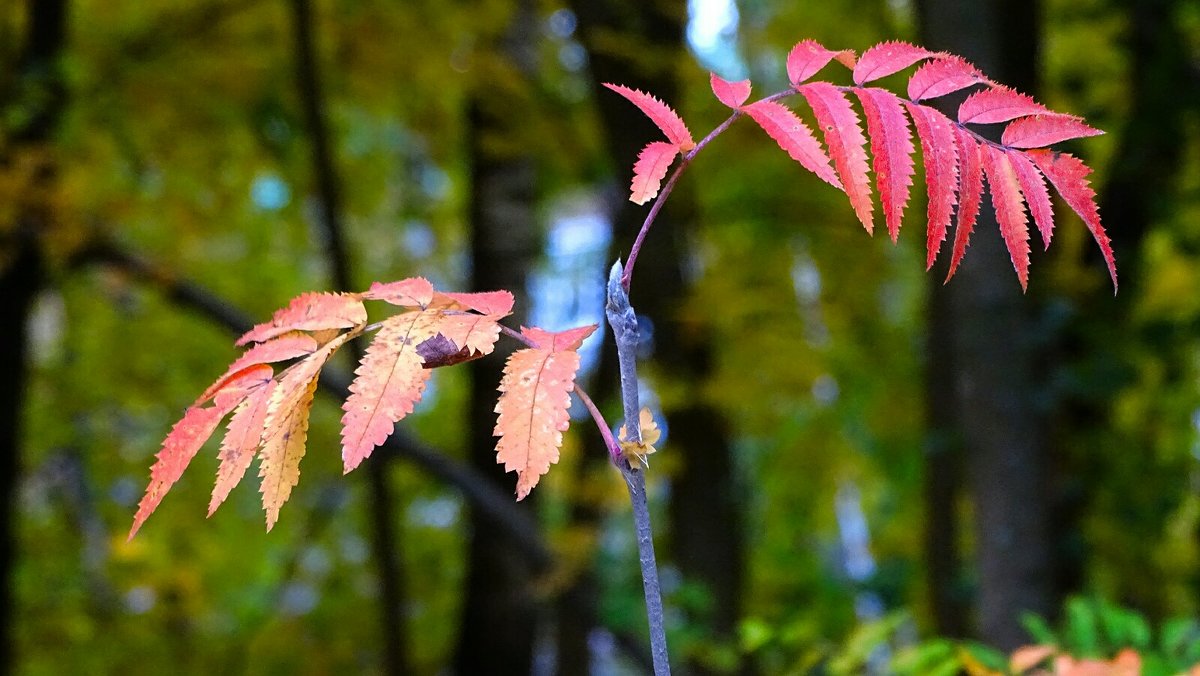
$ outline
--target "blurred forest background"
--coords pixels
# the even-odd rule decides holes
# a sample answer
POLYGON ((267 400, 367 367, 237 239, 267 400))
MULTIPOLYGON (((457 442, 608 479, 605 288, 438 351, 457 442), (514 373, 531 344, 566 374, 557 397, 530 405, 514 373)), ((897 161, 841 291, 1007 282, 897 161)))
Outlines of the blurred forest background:
MULTIPOLYGON (((891 628, 872 650, 897 649, 931 637, 973 637, 1005 650, 1030 640, 1017 619, 1026 610, 1054 620, 1069 594, 1090 595, 1135 609, 1155 623, 1200 611, 1200 5, 1186 0, 741 0, 389 2, 366 0, 15 0, 0 4, 0 547, 0 666, 18 674, 106 673, 638 673, 646 669, 645 619, 627 499, 588 422, 572 429, 561 462, 527 502, 512 503, 513 479, 494 465, 491 412, 501 359, 437 374, 424 404, 357 473, 340 476, 336 376, 315 405, 303 480, 274 531, 265 536, 253 479, 205 521, 217 445, 211 442, 135 541, 124 539, 159 443, 184 408, 234 357, 233 336, 301 292, 424 275, 445 289, 512 289, 528 314, 512 320, 558 329, 600 319, 604 269, 628 248, 645 211, 624 201, 636 150, 659 135, 630 104, 598 86, 608 80, 651 91, 677 107, 701 137, 728 113, 709 93, 707 71, 754 82, 759 96, 785 87, 785 53, 802 37, 859 50, 889 38, 962 53, 993 77, 1109 132, 1067 147, 1090 163, 1122 277, 1115 299, 1096 247, 1077 218, 1063 210, 1054 248, 1034 254, 1031 289, 1023 296, 994 225, 983 219, 960 274, 944 287, 944 262, 924 273, 924 190, 916 189, 899 245, 866 236, 842 195, 806 173, 751 124, 739 123, 693 164, 644 250, 632 301, 648 322, 646 392, 668 435, 650 473, 674 660, 692 673, 776 673, 819 668, 882 620, 891 628)), ((614 358, 601 336, 587 343, 584 381, 606 410, 616 411, 614 358)))

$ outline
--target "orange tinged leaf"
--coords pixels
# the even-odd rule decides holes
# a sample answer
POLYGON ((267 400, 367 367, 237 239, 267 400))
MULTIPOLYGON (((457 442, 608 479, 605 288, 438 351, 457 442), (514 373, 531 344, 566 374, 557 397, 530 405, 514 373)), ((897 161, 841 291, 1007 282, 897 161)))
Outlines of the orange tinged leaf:
POLYGON ((384 301, 397 306, 407 307, 424 308, 430 304, 433 299, 435 293, 430 282, 423 278, 417 277, 386 283, 374 282, 368 291, 363 294, 363 298, 384 301))
POLYGON ((472 310, 485 315, 496 315, 498 319, 511 313, 514 302, 513 294, 507 291, 498 291, 469 293, 435 292, 433 296, 433 304, 438 305, 444 301, 448 308, 464 310, 472 310))
POLYGON ((305 452, 309 415, 320 371, 331 355, 348 340, 358 335, 359 331, 352 331, 341 335, 304 360, 292 366, 282 374, 268 401, 261 443, 259 473, 262 480, 260 487, 268 531, 272 529, 278 518, 280 508, 286 502, 299 479, 299 464, 305 452))
POLYGON ((873 232, 872 212, 873 208, 867 174, 868 168, 865 148, 866 140, 859 125, 859 119, 845 95, 836 86, 823 82, 814 82, 797 88, 809 104, 824 134, 826 144, 842 185, 856 214, 868 232, 873 232))
POLYGON ((367 316, 365 308, 357 295, 340 293, 305 293, 292 300, 288 307, 275 312, 271 321, 257 325, 239 339, 236 344, 240 346, 252 342, 263 342, 294 330, 317 331, 328 329, 349 328, 366 321, 367 316))
POLYGON ((732 82, 725 80, 714 73, 710 73, 710 85, 714 94, 719 101, 730 108, 739 109, 746 101, 751 91, 751 80, 743 80, 736 82, 732 82))
POLYGON ((776 102, 762 100, 745 107, 743 111, 750 117, 793 159, 823 180, 839 189, 843 189, 842 185, 830 164, 830 160, 811 131, 795 113, 785 106, 776 102))
POLYGON ((1012 653, 1009 662, 1010 671, 1017 674, 1032 669, 1055 654, 1056 647, 1048 645, 1035 645, 1020 647, 1012 653))
POLYGON ((671 107, 649 94, 620 85, 604 83, 605 87, 621 95, 640 109, 664 134, 671 143, 677 147, 680 152, 687 152, 696 146, 685 123, 671 107))
POLYGON ((631 191, 630 201, 636 204, 641 205, 652 199, 658 194, 662 180, 666 175, 677 154, 677 147, 667 142, 652 142, 643 148, 633 168, 633 176, 630 187, 631 191))
POLYGON ((222 379, 220 388, 212 394, 213 405, 205 407, 198 404, 188 408, 181 420, 176 423, 164 441, 151 470, 151 478, 144 495, 140 502, 128 538, 132 538, 146 520, 155 510, 172 486, 177 482, 200 448, 211 436, 222 419, 239 404, 241 400, 270 380, 271 367, 263 365, 246 368, 234 376, 222 379))
POLYGON ((595 325, 556 334, 536 329, 522 329, 522 333, 540 347, 517 350, 508 359, 499 388, 501 395, 495 409, 498 415, 494 434, 499 437, 497 445, 497 462, 503 464, 506 471, 515 471, 519 475, 516 490, 518 500, 524 499, 559 456, 563 433, 569 426, 570 393, 574 388, 574 380, 580 361, 576 349, 585 337, 595 329, 595 325))
POLYGON ((421 397, 430 372, 423 367, 424 361, 416 347, 439 332, 438 325, 442 315, 441 310, 425 310, 400 314, 384 320, 356 372, 357 377, 350 387, 351 393, 343 405, 342 453, 344 472, 348 473, 354 469, 391 435, 396 423, 410 413, 421 397))
POLYGON ((223 384, 247 369, 254 366, 282 361, 312 354, 318 347, 318 343, 312 336, 298 332, 292 332, 250 347, 243 355, 233 362, 222 377, 205 391, 196 403, 202 403, 222 388, 223 384))
POLYGON ((441 318, 438 324, 438 332, 453 342, 460 348, 466 348, 481 355, 490 354, 494 349, 494 345, 499 338, 500 328, 498 321, 501 317, 497 315, 490 316, 471 314, 454 315, 448 314, 441 318))

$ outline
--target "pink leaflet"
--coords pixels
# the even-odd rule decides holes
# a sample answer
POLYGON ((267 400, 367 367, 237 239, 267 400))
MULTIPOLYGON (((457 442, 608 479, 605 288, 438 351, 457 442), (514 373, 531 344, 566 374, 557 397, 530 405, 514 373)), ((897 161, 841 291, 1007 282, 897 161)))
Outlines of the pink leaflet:
POLYGON ((652 199, 658 194, 662 180, 666 175, 678 152, 678 147, 670 143, 658 141, 650 143, 644 147, 634 165, 630 199, 633 203, 641 205, 652 199))
POLYGON ((960 106, 957 115, 958 121, 962 123, 987 124, 1005 122, 1021 117, 1052 112, 1028 96, 1006 87, 995 85, 993 87, 976 92, 967 97, 960 106))
POLYGON ((867 175, 868 167, 864 147, 866 143, 858 118, 846 96, 834 85, 823 82, 814 82, 798 87, 798 91, 805 97, 824 133, 825 141, 843 187, 857 216, 869 233, 873 232, 872 212, 873 208, 867 175))
POLYGON ((852 69, 855 61, 854 52, 850 50, 833 51, 826 48, 814 40, 809 39, 797 43, 789 53, 787 59, 787 70, 789 81, 793 86, 797 86, 810 78, 826 66, 830 61, 835 59, 852 69))
POLYGON ((1024 200, 1019 188, 1018 178, 1005 152, 990 145, 984 145, 983 163, 998 224, 1023 291, 1027 288, 1030 249, 1029 244, 1029 236, 1024 206, 1024 200))
POLYGON ((1100 135, 1105 132, 1089 126, 1075 117, 1052 113, 1036 115, 1015 120, 1005 128, 1001 140, 1003 145, 1015 148, 1042 148, 1065 140, 1100 135))
POLYGON ((842 185, 830 164, 830 160, 809 128, 787 107, 773 101, 758 101, 742 109, 750 117, 793 159, 798 162, 805 168, 836 188, 843 189, 842 185))
POLYGON ((367 317, 366 310, 358 296, 354 294, 334 293, 304 293, 292 300, 287 307, 276 311, 270 322, 258 324, 238 339, 236 345, 240 346, 252 342, 263 342, 293 330, 316 331, 337 328, 349 328, 365 321, 367 317))
POLYGON ((939 56, 938 54, 905 42, 893 41, 878 44, 866 50, 859 59, 853 71, 853 80, 858 85, 896 73, 922 60, 939 56))
POLYGON ((486 292, 460 293, 453 292, 437 293, 435 295, 449 300, 464 309, 471 310, 487 315, 496 315, 497 319, 510 314, 514 303, 513 294, 505 290, 486 292))
POLYGON ((929 107, 906 102, 906 106, 914 122, 921 142, 928 198, 927 253, 927 270, 931 268, 945 239, 953 208, 957 201, 956 192, 958 181, 958 156, 953 124, 941 112, 929 107))
POLYGON ((909 80, 907 90, 909 98, 915 102, 942 96, 976 84, 989 82, 985 75, 967 61, 957 56, 947 56, 929 62, 921 66, 909 80))
POLYGON ((904 208, 908 202, 914 169, 912 157, 915 150, 904 109, 900 99, 887 90, 876 88, 855 88, 855 92, 863 106, 873 157, 873 167, 889 234, 894 243, 897 239, 904 208))
POLYGON ((1021 151, 1010 150, 1007 153, 1020 185, 1021 192, 1025 197, 1031 214, 1038 228, 1044 243, 1045 248, 1049 248, 1054 228, 1053 211, 1048 191, 1041 173, 1021 151))
POLYGON ((682 152, 686 152, 692 149, 695 145, 690 132, 683 121, 671 107, 649 94, 620 85, 604 83, 605 87, 621 95, 635 105, 655 123, 671 142, 682 152))
POLYGON ((1088 177, 1093 171, 1077 158, 1069 154, 1045 150, 1031 150, 1025 154, 1041 171, 1067 203, 1082 219, 1100 247, 1108 268, 1113 283, 1115 295, 1118 287, 1115 259, 1110 240, 1103 227, 1095 200, 1095 193, 1089 183, 1088 177))
POLYGON ((959 199, 954 246, 948 274, 946 279, 947 283, 953 276, 964 255, 979 212, 983 186, 983 177, 980 148, 970 133, 960 128, 954 127, 960 168, 959 199))
POLYGON ((714 94, 719 101, 730 108, 739 109, 749 96, 751 91, 751 80, 743 80, 736 82, 730 82, 721 78, 714 73, 710 73, 710 85, 714 94))

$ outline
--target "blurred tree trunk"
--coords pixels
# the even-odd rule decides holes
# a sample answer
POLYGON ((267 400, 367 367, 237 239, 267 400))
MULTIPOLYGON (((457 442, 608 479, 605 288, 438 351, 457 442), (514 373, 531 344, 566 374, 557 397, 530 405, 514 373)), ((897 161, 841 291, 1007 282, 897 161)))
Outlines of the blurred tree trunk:
MULTIPOLYGON (((741 609, 740 599, 744 576, 742 516, 729 432, 722 414, 697 396, 666 411, 670 432, 667 451, 683 460, 670 489, 670 558, 687 580, 704 585, 712 601, 708 612, 692 620, 707 626, 713 638, 722 641, 734 640, 741 609)), ((609 0, 574 3, 583 43, 588 50, 599 112, 621 187, 614 199, 614 255, 626 254, 645 216, 646 208, 630 204, 624 189, 631 166, 643 144, 662 136, 633 105, 597 85, 612 81, 645 90, 674 105, 680 101, 677 68, 685 47, 686 1, 632 4, 609 0)), ((686 324, 677 312, 688 294, 684 268, 690 256, 686 233, 696 222, 694 197, 685 182, 673 194, 640 254, 631 294, 634 308, 653 321, 654 360, 681 391, 699 393, 712 368, 711 349, 704 332, 686 324)), ((702 664, 690 664, 690 672, 709 673, 702 664)))
MULTIPOLYGON (((296 76, 303 117, 310 141, 313 178, 319 201, 318 222, 334 287, 341 291, 357 291, 345 242, 340 186, 327 120, 315 45, 314 20, 309 0, 292 0, 291 4, 295 41, 296 76)), ((365 465, 370 499, 369 510, 372 549, 379 576, 379 625, 383 673, 395 676, 412 672, 405 615, 404 569, 400 535, 393 521, 395 501, 388 478, 388 463, 379 458, 365 465)), ((356 365, 363 356, 362 342, 354 341, 345 346, 356 365)))
POLYGON ((0 494, 4 502, 0 525, 0 614, 0 671, 14 671, 16 655, 13 644, 14 610, 12 573, 17 554, 14 530, 24 403, 28 387, 28 327, 33 301, 45 281, 40 239, 54 224, 52 186, 56 169, 50 148, 66 103, 66 91, 59 63, 65 51, 67 36, 67 0, 27 0, 25 43, 9 90, 0 98, 0 108, 18 107, 20 114, 17 126, 0 138, 0 172, 27 170, 17 166, 21 155, 32 159, 27 193, 16 209, 15 222, 0 224, 0 324, 4 329, 0 334, 0 386, 0 494))
MULTIPOLYGON (((510 323, 522 324, 531 302, 526 292, 528 274, 541 254, 541 239, 536 208, 536 165, 528 149, 518 149, 526 107, 517 103, 527 98, 536 67, 537 25, 533 2, 518 1, 504 33, 493 40, 486 50, 491 62, 481 60, 468 115, 468 147, 470 167, 471 287, 478 291, 509 289, 516 297, 515 313, 510 323), (492 68, 510 71, 506 76, 493 77, 492 68)), ((482 512, 471 510, 466 587, 455 664, 457 674, 527 674, 531 671, 539 608, 533 590, 533 573, 528 556, 505 534, 493 527, 482 512)), ((497 392, 506 356, 513 350, 506 340, 497 345, 496 355, 471 363, 469 463, 504 491, 511 494, 514 480, 496 461, 494 429, 497 392)), ((532 499, 525 500, 525 508, 531 508, 532 499)))
MULTIPOLYGON (((1043 390, 1037 375, 1038 356, 1031 342, 1040 330, 1016 280, 989 205, 983 206, 969 253, 952 283, 943 286, 944 267, 930 276, 930 328, 928 400, 933 438, 941 449, 930 453, 926 468, 929 528, 943 529, 927 537, 930 585, 940 632, 962 634, 965 614, 956 590, 955 509, 957 455, 962 459, 968 492, 973 504, 978 590, 979 633, 988 642, 1009 650, 1026 641, 1018 620, 1024 610, 1049 615, 1055 606, 1052 581, 1055 569, 1047 475, 1049 467, 1045 411, 1038 406, 1043 390)), ((921 37, 927 48, 952 51, 965 57, 998 81, 1036 95, 1041 36, 1039 3, 1010 0, 922 0, 917 4, 921 37)))

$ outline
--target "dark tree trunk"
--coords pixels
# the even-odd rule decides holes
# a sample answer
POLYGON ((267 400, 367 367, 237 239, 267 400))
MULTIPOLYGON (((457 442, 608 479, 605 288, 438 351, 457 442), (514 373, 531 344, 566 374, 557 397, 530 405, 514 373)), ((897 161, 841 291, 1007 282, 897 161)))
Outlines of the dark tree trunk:
MULTIPOLYGON (((44 282, 40 237, 55 223, 51 204, 35 195, 17 211, 16 220, 0 239, 0 326, 5 327, 0 333, 0 399, 0 497, 3 501, 3 513, 0 517, 0 614, 0 672, 15 672, 16 656, 13 644, 14 608, 12 573, 17 556, 14 528, 16 517, 16 494, 20 465, 24 404, 28 388, 28 351, 27 328, 33 302, 44 282)), ((8 147, 0 146, 0 165, 10 164, 17 153, 52 141, 66 102, 66 93, 59 65, 67 44, 67 0, 28 0, 25 42, 11 92, 5 92, 0 107, 11 105, 16 92, 24 92, 24 105, 34 102, 24 125, 12 131, 8 147)), ((39 193, 49 193, 56 169, 48 153, 32 175, 39 193)))
MULTIPOLYGON (((527 276, 541 254, 541 239, 536 208, 536 165, 529 153, 500 153, 494 140, 518 138, 522 124, 520 108, 513 105, 522 92, 495 91, 506 80, 481 77, 469 109, 470 201, 472 288, 481 291, 501 289, 511 290, 517 298, 512 324, 524 324, 523 315, 528 309, 527 276)), ((506 535, 491 526, 485 514, 472 510, 463 614, 455 660, 457 674, 528 674, 531 670, 539 612, 533 588, 533 573, 528 556, 506 535)), ((494 428, 496 421, 495 406, 505 358, 511 350, 505 341, 497 345, 497 354, 471 364, 469 463, 506 492, 512 493, 515 479, 496 462, 494 428)), ((519 2, 505 32, 495 43, 496 57, 527 79, 536 69, 536 19, 530 2, 519 2)), ((529 509, 532 498, 524 502, 529 509)))
MULTIPOLYGON (((954 547, 956 467, 961 456, 969 496, 973 502, 978 578, 978 631, 985 640, 1004 649, 1015 648, 1026 640, 1018 621, 1024 610, 1048 615, 1055 605, 1053 591, 1054 561, 1047 473, 1049 467, 1045 412, 1038 407, 1042 390, 1036 371, 1037 356, 1030 341, 1037 328, 1026 298, 1022 296, 989 205, 985 205, 975 229, 971 249, 955 279, 945 287, 937 272, 930 277, 930 330, 928 402, 934 444, 926 465, 928 528, 951 529, 927 535, 930 582, 939 629, 951 634, 963 634, 964 608, 956 596, 958 556, 954 547)), ((917 6, 924 45, 961 54, 996 80, 1034 94, 1041 36, 1038 3, 997 0, 922 0, 917 6)))
MULTIPOLYGON (((708 615, 691 619, 707 626, 715 640, 733 640, 741 611, 740 597, 744 576, 742 515, 740 508, 738 474, 732 461, 729 431, 721 414, 707 403, 695 398, 666 413, 670 427, 669 452, 684 459, 670 489, 670 558, 689 581, 701 583, 713 601, 708 615)), ((695 221, 695 204, 687 185, 676 190, 641 252, 630 293, 636 311, 654 321, 655 357, 666 377, 696 393, 711 371, 711 349, 704 336, 686 326, 677 313, 688 293, 683 268, 689 256, 686 233, 695 221)), ((668 102, 679 101, 673 55, 683 51, 687 8, 685 2, 631 4, 610 1, 574 3, 584 44, 588 48, 593 79, 597 82, 618 82, 646 90, 668 102), (663 54, 645 71, 646 58, 635 62, 629 55, 651 51, 663 54), (614 33, 637 48, 615 52, 610 47, 614 33)), ((597 103, 618 176, 626 177, 642 145, 662 135, 633 106, 597 86, 597 103)), ((647 210, 630 204, 622 190, 615 200, 614 255, 626 254, 647 210)), ((706 673, 703 665, 691 664, 691 672, 706 673)))
MULTIPOLYGON (((319 200, 318 222, 334 287, 342 291, 356 291, 351 272, 352 268, 345 242, 340 187, 327 120, 315 47, 314 20, 309 0, 293 0, 291 4, 295 38, 296 76, 303 116, 310 139, 312 165, 315 187, 319 200)), ((403 556, 400 535, 393 521, 395 501, 388 478, 386 462, 378 458, 365 466, 369 492, 369 517, 372 547, 380 581, 379 622, 383 672, 395 676, 412 672, 404 605, 405 597, 403 556)), ((356 364, 364 352, 358 341, 346 345, 356 364)))

